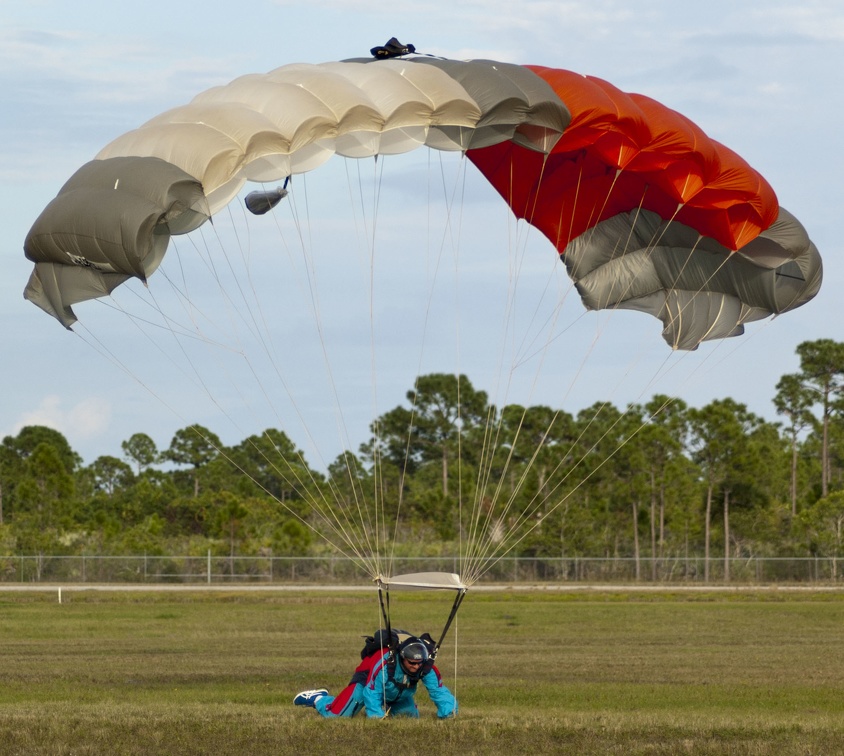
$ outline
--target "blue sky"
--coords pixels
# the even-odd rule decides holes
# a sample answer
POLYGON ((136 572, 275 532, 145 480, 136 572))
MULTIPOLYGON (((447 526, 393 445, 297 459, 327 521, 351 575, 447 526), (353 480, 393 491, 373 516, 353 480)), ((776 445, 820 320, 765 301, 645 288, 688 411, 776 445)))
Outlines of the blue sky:
MULTIPOLYGON (((232 414, 216 422, 213 412, 191 404, 192 386, 173 375, 151 355, 129 376, 21 297, 31 266, 22 253, 23 240, 32 222, 69 176, 111 139, 208 87, 292 62, 320 62, 360 56, 393 35, 422 52, 456 58, 480 57, 561 67, 605 78, 624 90, 646 93, 692 118, 710 135, 734 149, 770 180, 782 204, 802 221, 825 260, 825 282, 819 297, 797 312, 748 328, 748 336, 683 358, 684 379, 680 385, 651 383, 664 358, 658 323, 620 316, 607 323, 600 349, 575 340, 564 350, 548 351, 542 371, 551 381, 530 398, 574 411, 601 398, 622 402, 673 389, 693 405, 728 395, 773 419, 772 399, 777 378, 798 368, 795 346, 806 339, 844 339, 839 292, 844 274, 838 250, 841 160, 837 149, 844 104, 839 72, 844 68, 844 9, 835 0, 679 3, 670 0, 561 2, 449 1, 372 3, 347 0, 296 2, 206 2, 199 6, 153 0, 142 3, 0 1, 0 84, 4 97, 0 127, 0 204, 5 235, 0 296, 2 343, 0 435, 15 433, 24 424, 43 423, 60 429, 88 463, 103 453, 119 456, 120 441, 141 430, 166 447, 175 429, 199 420, 232 442, 275 421, 253 405, 254 420, 232 414), (588 355, 595 373, 576 387, 561 367, 581 364, 588 355), (613 393, 624 377, 643 363, 648 365, 635 387, 613 393), (630 344, 648 343, 648 355, 631 354, 630 344), (234 415, 238 428, 225 429, 234 415)), ((313 412, 301 437, 291 421, 290 434, 307 449, 309 434, 330 459, 339 449, 322 425, 337 425, 325 408, 338 400, 314 389, 308 327, 287 314, 303 351, 289 377, 300 403, 288 412, 313 412)), ((377 408, 383 411, 400 402, 415 367, 448 370, 444 361, 426 362, 385 345, 398 335, 385 330, 377 408), (393 370, 402 361, 410 371, 393 370)), ((463 246, 495 246, 495 234, 513 233, 506 220, 486 223, 494 197, 481 193, 466 211, 466 224, 477 211, 476 235, 466 234, 463 246)), ((412 180, 421 157, 406 172, 384 180, 399 199, 395 233, 407 219, 402 212, 424 192, 412 180)), ((474 318, 467 316, 460 364, 479 387, 495 393, 473 362, 473 348, 486 337, 472 333, 474 318)), ((374 404, 368 400, 344 419, 353 444, 363 439, 374 404)), ((323 274, 329 291, 344 284, 329 267, 323 274)), ((535 238, 538 255, 554 258, 551 248, 535 238)), ((331 368, 349 376, 338 351, 331 368)), ((325 296, 320 310, 329 317, 333 298, 325 296)), ((313 208, 314 217, 324 222, 331 210, 313 208)), ((476 310, 467 293, 462 312, 476 310)), ((351 336, 339 340, 353 351, 351 336)), ((137 351, 126 333, 128 351, 137 351)))

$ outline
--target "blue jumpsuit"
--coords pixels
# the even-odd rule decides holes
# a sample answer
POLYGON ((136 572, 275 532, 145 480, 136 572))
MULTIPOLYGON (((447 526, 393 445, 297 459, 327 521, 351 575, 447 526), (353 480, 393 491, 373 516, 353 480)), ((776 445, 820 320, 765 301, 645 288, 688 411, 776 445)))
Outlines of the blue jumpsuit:
MULTIPOLYGON (((382 718, 387 714, 391 716, 405 716, 418 718, 419 714, 415 699, 417 685, 403 686, 409 679, 398 660, 394 666, 387 664, 391 652, 385 651, 370 662, 366 682, 349 685, 338 697, 324 696, 316 701, 315 707, 320 714, 326 717, 346 716, 351 717, 365 707, 367 717, 382 718)), ((437 710, 437 718, 447 718, 455 715, 457 711, 456 697, 443 684, 437 667, 432 666, 420 678, 437 710)))

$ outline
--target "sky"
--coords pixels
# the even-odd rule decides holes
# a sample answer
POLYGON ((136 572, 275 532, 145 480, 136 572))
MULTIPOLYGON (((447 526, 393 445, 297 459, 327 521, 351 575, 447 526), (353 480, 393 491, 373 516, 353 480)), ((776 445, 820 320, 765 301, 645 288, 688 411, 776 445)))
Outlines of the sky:
MULTIPOLYGON (((0 211, 5 229, 0 282, 0 437, 17 433, 24 425, 41 424, 59 429, 88 464, 101 455, 120 456, 120 443, 139 431, 148 434, 164 449, 177 429, 199 421, 231 444, 267 426, 283 427, 308 454, 324 455, 324 465, 345 445, 365 441, 369 419, 401 402, 417 370, 449 372, 456 364, 497 401, 543 402, 575 411, 595 401, 638 401, 660 391, 677 393, 694 407, 728 395, 762 416, 775 419, 772 401, 779 378, 800 368, 794 348, 803 341, 824 338, 842 340, 840 289, 844 271, 838 252, 841 159, 837 148, 844 107, 844 8, 835 0, 678 3, 671 0, 609 1, 397 0, 388 4, 343 0, 204 2, 201 7, 157 0, 137 3, 0 0, 0 82, 4 102, 0 119, 0 211), (377 350, 359 346, 350 330, 358 306, 339 296, 352 287, 352 274, 330 264, 318 270, 297 269, 298 283, 318 272, 323 294, 316 306, 308 289, 300 305, 278 287, 264 301, 284 300, 284 312, 272 317, 284 331, 282 399, 269 398, 273 416, 232 372, 229 384, 254 396, 242 404, 225 388, 201 404, 197 399, 207 382, 228 370, 211 356, 187 362, 188 377, 159 350, 100 308, 85 309, 81 333, 68 332, 21 296, 32 267, 21 251, 29 227, 71 174, 112 139, 203 90, 239 76, 297 62, 316 63, 361 56, 393 36, 425 53, 459 59, 480 58, 559 67, 604 78, 623 90, 644 93, 687 115, 713 137, 745 157, 773 185, 781 204, 799 218, 824 257, 824 285, 816 299, 793 313, 748 327, 748 335, 677 357, 682 381, 653 381, 666 358, 657 323, 635 314, 585 320, 586 337, 560 335, 518 387, 500 389, 501 372, 475 362, 491 340, 507 341, 477 298, 492 299, 494 271, 483 262, 503 237, 522 234, 543 293, 556 257, 545 240, 533 238, 498 209, 493 194, 468 177, 472 198, 461 209, 461 253, 467 276, 477 274, 460 297, 460 318, 435 305, 450 292, 421 288, 424 316, 417 324, 405 318, 409 289, 396 290, 396 277, 430 279, 432 262, 402 259, 402 273, 385 273, 377 350), (452 329, 461 323, 458 360, 434 356, 441 329, 452 329), (378 364, 377 393, 366 381, 378 364), (616 387, 640 370, 630 389, 616 387), (315 324, 325 325, 326 337, 316 336, 315 324)), ((419 232, 407 230, 426 213, 425 158, 418 156, 383 179, 394 206, 378 212, 382 228, 398 246, 416 247, 419 232)), ((343 230, 333 229, 334 191, 348 180, 328 172, 326 185, 309 184, 311 228, 327 235, 323 245, 344 245, 343 230)), ((267 228, 254 227, 249 243, 257 259, 267 228)), ((371 340, 375 327, 362 315, 363 328, 371 340)))

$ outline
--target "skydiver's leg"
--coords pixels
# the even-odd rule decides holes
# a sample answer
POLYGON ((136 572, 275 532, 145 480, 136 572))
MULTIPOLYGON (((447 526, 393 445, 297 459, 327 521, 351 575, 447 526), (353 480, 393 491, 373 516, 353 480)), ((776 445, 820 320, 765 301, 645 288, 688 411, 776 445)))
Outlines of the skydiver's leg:
POLYGON ((351 684, 344 688, 337 697, 328 696, 324 696, 316 700, 314 708, 324 717, 352 717, 363 708, 363 699, 361 686, 357 684, 351 684))
POLYGON ((397 717, 419 718, 418 708, 413 697, 402 696, 400 699, 390 706, 390 716, 397 717))

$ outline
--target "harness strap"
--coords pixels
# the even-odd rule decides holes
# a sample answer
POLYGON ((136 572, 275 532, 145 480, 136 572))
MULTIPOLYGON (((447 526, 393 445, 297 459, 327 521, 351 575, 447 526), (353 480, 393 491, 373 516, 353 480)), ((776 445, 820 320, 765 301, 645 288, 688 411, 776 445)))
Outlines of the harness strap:
POLYGON ((442 644, 449 629, 466 594, 467 589, 463 587, 457 594, 450 613, 442 632, 439 640, 436 644, 432 655, 432 659, 435 660, 440 647, 442 644))
POLYGON ((381 611, 385 626, 386 634, 389 643, 388 647, 393 651, 392 635, 390 619, 390 605, 389 591, 384 591, 379 585, 378 592, 379 600, 381 611), (386 603, 384 596, 386 592, 386 603))

